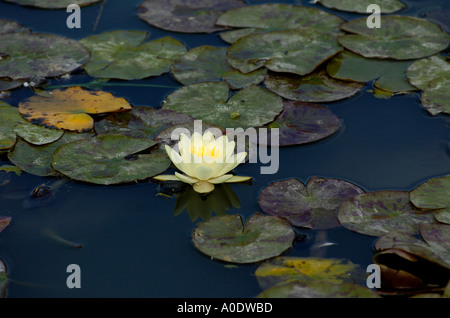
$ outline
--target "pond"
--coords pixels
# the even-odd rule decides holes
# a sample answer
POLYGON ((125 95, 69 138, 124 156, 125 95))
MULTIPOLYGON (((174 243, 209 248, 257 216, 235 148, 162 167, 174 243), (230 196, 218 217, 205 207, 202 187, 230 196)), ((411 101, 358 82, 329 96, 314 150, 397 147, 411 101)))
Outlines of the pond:
MULTIPOLYGON (((0 217, 11 217, 10 223, 0 234, 0 258, 6 264, 8 280, 4 296, 11 298, 46 297, 156 297, 179 298, 212 297, 217 298, 256 298, 263 290, 254 273, 264 261, 244 263, 223 261, 201 252, 193 242, 193 230, 217 214, 240 215, 245 222, 257 212, 266 215, 258 199, 263 190, 274 182, 294 178, 305 184, 313 177, 345 180, 367 192, 384 190, 411 191, 428 180, 448 175, 450 171, 450 118, 447 112, 432 114, 423 106, 419 89, 391 96, 374 93, 373 78, 363 82, 357 92, 346 98, 318 103, 327 107, 340 121, 339 129, 322 139, 306 143, 280 147, 276 173, 262 174, 260 168, 269 165, 259 161, 240 164, 232 171, 239 176, 252 176, 251 182, 224 184, 216 187, 217 197, 206 204, 188 187, 183 194, 161 194, 161 184, 151 178, 120 184, 102 185, 59 176, 41 176, 18 170, 0 172, 0 217), (81 272, 81 288, 67 288, 67 266, 77 263, 81 272), (44 200, 30 198, 30 191, 43 184, 50 186, 54 192, 44 200)), ((103 1, 80 8, 81 28, 67 28, 66 21, 69 15, 65 10, 50 10, 18 5, 9 1, 0 1, 0 19, 12 20, 35 32, 51 33, 78 40, 113 30, 137 30, 150 32, 150 41, 168 36, 181 42, 188 50, 205 45, 229 48, 229 44, 216 33, 182 33, 155 27, 138 17, 138 5, 143 1, 103 1)), ((291 226, 297 237, 290 247, 279 253, 287 257, 309 257, 346 260, 359 265, 363 271, 374 262, 376 236, 363 234, 343 226, 320 229, 301 226, 291 226)), ((134 107, 142 106, 159 108, 168 95, 184 86, 167 70, 162 75, 128 80, 114 79, 95 88, 123 98, 134 107)), ((435 8, 449 13, 450 5, 446 0, 420 1, 402 0, 406 7, 395 14, 421 18, 435 8)), ((89 83, 96 79, 80 67, 67 76, 49 77, 48 90, 66 85, 89 83)), ((352 20, 367 15, 342 11, 307 1, 271 1, 249 0, 245 4, 281 3, 318 8, 347 20, 352 20)), ((33 89, 22 85, 1 96, 1 101, 15 107, 36 94, 33 89)), ((5 151, 0 158, 0 167, 14 167, 5 151)), ((163 174, 173 174, 176 170, 173 166, 163 174)), ((442 196, 450 194, 448 185, 442 196)), ((448 266, 442 275, 448 275, 448 266)))

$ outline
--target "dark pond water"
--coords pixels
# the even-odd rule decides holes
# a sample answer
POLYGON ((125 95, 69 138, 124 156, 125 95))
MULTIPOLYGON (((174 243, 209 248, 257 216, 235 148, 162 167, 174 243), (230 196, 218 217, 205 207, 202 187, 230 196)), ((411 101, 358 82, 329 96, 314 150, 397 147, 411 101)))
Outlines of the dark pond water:
MULTIPOLYGON (((158 195, 157 185, 149 182, 108 187, 69 182, 59 185, 54 200, 45 205, 24 209, 28 192, 41 183, 54 180, 22 173, 0 188, 0 215, 12 216, 12 223, 0 234, 0 256, 7 263, 10 281, 6 295, 11 298, 24 297, 255 297, 261 290, 253 273, 259 264, 230 266, 213 260, 197 251, 191 241, 192 230, 201 219, 184 211, 174 216, 175 197, 169 198, 158 195), (66 269, 69 264, 78 264, 81 269, 81 289, 68 289, 66 285, 66 269), (64 238, 84 245, 79 249, 62 244, 49 236, 50 231, 64 238)), ((421 106, 418 93, 381 100, 364 91, 351 99, 325 104, 343 120, 343 127, 334 135, 317 143, 281 149, 279 171, 273 175, 263 175, 259 173, 260 164, 241 165, 235 170, 238 175, 252 175, 254 179, 252 185, 236 184, 230 186, 240 199, 241 207, 228 210, 230 214, 241 214, 245 219, 260 209, 257 202, 259 191, 273 181, 293 177, 306 181, 312 176, 340 178, 351 181, 368 191, 384 189, 410 190, 431 177, 450 173, 449 139, 450 135, 449 117, 444 115, 430 116, 421 106)), ((0 1, 0 17, 14 20, 34 31, 54 33, 77 39, 114 29, 133 29, 150 31, 152 39, 168 35, 180 40, 190 49, 203 44, 226 46, 217 34, 179 34, 159 30, 138 19, 135 8, 140 1, 109 0, 104 7, 97 28, 92 30, 101 8, 100 4, 82 8, 82 29, 69 29, 64 25, 68 14, 63 10, 55 11, 26 8, 0 1)), ((307 235, 305 241, 296 243, 285 255, 294 256, 308 256, 312 255, 349 259, 365 268, 372 262, 374 238, 352 232, 343 228, 337 228, 324 232, 302 229, 295 230, 307 235), (336 243, 320 250, 311 249, 316 240, 336 243)), ((164 98, 173 88, 121 87, 103 88, 129 100, 131 104, 158 107, 164 98)), ((420 16, 432 9, 449 7, 448 0, 421 1, 404 1, 409 7, 400 14, 420 16)), ((30 89, 23 88, 13 91, 7 102, 15 106, 23 99, 33 94, 30 89)), ((135 82, 180 86, 170 75, 166 75, 135 82)), ((58 83, 88 82, 92 79, 80 73, 58 83)), ((279 2, 310 5, 308 1, 255 1, 247 3, 279 2)), ((335 13, 347 19, 354 19, 358 15, 335 13)), ((0 165, 9 163, 1 160, 0 165)))

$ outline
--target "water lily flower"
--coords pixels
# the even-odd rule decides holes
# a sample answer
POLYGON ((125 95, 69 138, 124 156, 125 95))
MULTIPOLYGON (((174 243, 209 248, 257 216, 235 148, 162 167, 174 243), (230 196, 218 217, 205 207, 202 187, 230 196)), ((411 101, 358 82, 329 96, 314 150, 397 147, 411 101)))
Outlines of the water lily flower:
POLYGON ((173 163, 182 173, 175 172, 175 175, 160 175, 153 178, 160 181, 174 180, 178 180, 192 185, 195 191, 201 193, 208 193, 214 190, 214 184, 248 181, 252 177, 235 176, 229 173, 232 170, 245 160, 247 153, 245 152, 234 154, 235 142, 228 140, 227 136, 223 135, 216 139, 212 133, 207 131, 203 135, 195 131, 191 138, 184 134, 180 134, 180 139, 178 143, 178 151, 166 145, 165 148, 169 157, 173 163))

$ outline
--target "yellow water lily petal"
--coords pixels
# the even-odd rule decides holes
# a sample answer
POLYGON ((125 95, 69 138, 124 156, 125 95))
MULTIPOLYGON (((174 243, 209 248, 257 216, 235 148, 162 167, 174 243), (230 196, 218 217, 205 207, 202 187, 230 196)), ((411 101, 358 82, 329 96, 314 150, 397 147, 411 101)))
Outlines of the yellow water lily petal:
POLYGON ((210 179, 207 181, 214 184, 218 184, 223 183, 228 181, 226 180, 228 180, 234 176, 231 174, 227 174, 214 178, 210 179))
POLYGON ((175 172, 175 176, 181 181, 186 183, 191 184, 198 182, 199 180, 196 179, 177 172, 175 172))
POLYGON ((218 173, 218 175, 221 175, 226 173, 232 170, 236 167, 242 162, 244 161, 247 154, 246 152, 241 152, 229 158, 226 163, 223 167, 218 173))
POLYGON ((123 111, 132 109, 132 106, 123 98, 114 97, 110 92, 86 90, 80 87, 70 87, 66 89, 58 89, 52 90, 47 96, 35 95, 26 99, 19 104, 19 112, 26 120, 43 126, 80 132, 93 129, 94 121, 88 114, 97 114, 123 111))
POLYGON ((252 179, 252 177, 246 176, 233 176, 226 181, 224 182, 228 183, 232 183, 243 182, 248 181, 252 179))
POLYGON ((161 181, 180 181, 178 177, 177 179, 177 176, 173 175, 161 175, 153 177, 155 179, 161 181))
POLYGON ((194 190, 199 193, 208 193, 214 190, 214 184, 205 181, 201 181, 196 183, 193 185, 194 190))
POLYGON ((207 166, 203 165, 199 165, 197 169, 195 171, 195 177, 200 180, 207 180, 213 177, 214 175, 214 170, 207 166))

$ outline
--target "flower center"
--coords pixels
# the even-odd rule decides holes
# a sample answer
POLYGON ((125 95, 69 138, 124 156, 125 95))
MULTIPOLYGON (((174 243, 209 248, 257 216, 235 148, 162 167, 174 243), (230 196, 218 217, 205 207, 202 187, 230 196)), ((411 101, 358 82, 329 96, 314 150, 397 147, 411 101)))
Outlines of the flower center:
POLYGON ((214 145, 213 147, 206 145, 197 145, 197 146, 193 144, 190 148, 190 152, 195 155, 199 157, 207 156, 216 159, 220 156, 220 151, 214 145))

